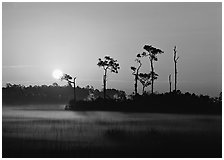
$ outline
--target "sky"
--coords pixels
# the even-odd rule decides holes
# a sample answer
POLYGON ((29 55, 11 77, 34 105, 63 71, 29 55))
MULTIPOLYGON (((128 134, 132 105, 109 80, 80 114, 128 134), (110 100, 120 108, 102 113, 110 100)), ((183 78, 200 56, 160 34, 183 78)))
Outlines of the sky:
MULTIPOLYGON (((27 85, 36 85, 51 84, 55 82, 61 85, 66 85, 66 81, 60 81, 53 78, 52 73, 55 69, 59 69, 73 77, 77 77, 76 84, 81 87, 91 85, 95 88, 102 89, 103 69, 97 66, 98 59, 108 55, 117 60, 120 65, 120 69, 118 74, 112 73, 108 73, 107 88, 114 88, 126 91, 127 94, 134 92, 134 77, 130 68, 132 66, 136 66, 135 58, 137 54, 144 51, 143 47, 146 43, 164 51, 164 53, 158 56, 158 61, 154 63, 154 67, 155 71, 159 76, 154 85, 154 90, 160 93, 169 92, 168 76, 172 73, 172 87, 174 87, 174 73, 173 50, 174 46, 177 46, 177 54, 179 58, 177 65, 178 73, 178 78, 177 89, 181 90, 183 93, 188 92, 213 96, 218 96, 222 89, 222 6, 221 2, 197 2, 186 3, 182 2, 168 2, 152 3, 154 2, 130 3, 125 2, 111 3, 107 2, 103 3, 80 3, 76 2, 59 3, 53 2, 49 3, 21 2, 17 3, 13 2, 2 2, 2 87, 7 83, 27 85)), ((151 70, 148 57, 142 59, 143 66, 139 72, 146 73, 151 70)), ((138 82, 138 90, 141 94, 142 86, 138 82)), ((150 86, 145 91, 150 91, 150 86)))

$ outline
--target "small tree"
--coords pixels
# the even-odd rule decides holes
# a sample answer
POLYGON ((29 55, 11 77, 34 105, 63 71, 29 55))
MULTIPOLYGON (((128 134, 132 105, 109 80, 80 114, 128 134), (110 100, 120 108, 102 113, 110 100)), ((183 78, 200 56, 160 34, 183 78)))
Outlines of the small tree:
POLYGON ((100 57, 98 60, 100 61, 97 64, 98 66, 103 68, 104 72, 103 78, 104 94, 104 100, 106 97, 106 87, 107 75, 107 71, 109 70, 114 73, 118 73, 118 71, 120 68, 118 63, 117 60, 115 60, 109 56, 105 56, 103 61, 100 57))
POLYGON ((74 88, 74 104, 76 101, 76 92, 75 88, 76 90, 75 82, 76 78, 75 76, 73 82, 72 80, 71 82, 72 78, 71 76, 67 74, 63 74, 63 77, 62 75, 61 80, 66 80, 71 87, 72 85, 71 84, 75 85, 74 86, 73 90, 74 88))
POLYGON ((174 76, 175 80, 175 84, 174 89, 176 93, 177 89, 176 91, 177 88, 176 85, 177 87, 177 62, 179 58, 179 56, 177 57, 176 45, 174 48, 174 53, 173 51, 174 57, 174 74, 175 78, 174 76))
POLYGON ((131 69, 133 72, 132 74, 135 76, 135 85, 134 83, 135 91, 135 95, 139 94, 137 92, 137 87, 139 72, 140 67, 141 69, 142 64, 139 58, 142 56, 139 54, 137 54, 137 58, 135 60, 138 64, 139 65, 138 68, 132 66, 131 69))
POLYGON ((146 73, 140 73, 139 76, 139 80, 141 83, 143 88, 142 89, 142 94, 144 94, 145 90, 145 88, 150 85, 151 85, 151 75, 146 73))
POLYGON ((153 61, 158 61, 157 54, 165 53, 163 51, 154 47, 150 45, 146 45, 143 47, 147 52, 148 53, 144 52, 143 51, 142 56, 147 57, 149 57, 151 68, 152 79, 151 82, 152 80, 151 88, 151 92, 153 95, 154 80, 155 80, 154 77, 155 77, 154 74, 155 74, 154 70, 153 61))

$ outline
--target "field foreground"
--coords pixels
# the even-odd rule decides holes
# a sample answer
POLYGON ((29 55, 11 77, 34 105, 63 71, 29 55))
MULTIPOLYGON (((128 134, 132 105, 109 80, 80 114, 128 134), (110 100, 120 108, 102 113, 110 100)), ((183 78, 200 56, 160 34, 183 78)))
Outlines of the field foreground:
POLYGON ((188 157, 222 157, 222 133, 221 116, 209 115, 187 115, 173 114, 139 113, 103 112, 82 112, 64 111, 61 106, 31 106, 3 107, 2 139, 3 155, 4 158, 15 157, 101 157, 131 157, 135 158, 140 157, 177 157, 181 158, 188 157))

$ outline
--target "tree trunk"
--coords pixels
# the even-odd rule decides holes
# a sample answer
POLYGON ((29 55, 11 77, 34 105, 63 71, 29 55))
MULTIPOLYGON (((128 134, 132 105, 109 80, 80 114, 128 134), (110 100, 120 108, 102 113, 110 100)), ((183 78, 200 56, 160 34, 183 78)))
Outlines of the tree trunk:
POLYGON ((135 95, 137 95, 137 84, 138 76, 139 75, 135 74, 135 86, 134 84, 135 88, 135 95))
POLYGON ((104 89, 103 88, 104 95, 104 99, 106 99, 106 77, 107 71, 106 69, 103 77, 103 81, 104 89))
POLYGON ((172 90, 172 85, 171 87, 172 84, 171 79, 171 75, 169 75, 169 81, 170 91, 171 94, 172 90))
POLYGON ((174 89, 176 93, 177 78, 177 69, 176 64, 177 62, 175 60, 175 88, 174 89))
POLYGON ((145 91, 145 86, 143 84, 142 95, 143 95, 145 91))
POLYGON ((138 93, 137 91, 137 87, 138 79, 139 71, 142 65, 141 61, 140 64, 135 75, 135 95, 139 94, 138 93))
POLYGON ((176 45, 174 48, 174 73, 175 83, 174 90, 176 93, 177 86, 176 88, 177 84, 177 61, 179 57, 177 57, 176 52, 176 45))
POLYGON ((152 95, 153 94, 154 80, 154 73, 153 60, 151 59, 150 61, 152 74, 152 79, 151 90, 152 95))

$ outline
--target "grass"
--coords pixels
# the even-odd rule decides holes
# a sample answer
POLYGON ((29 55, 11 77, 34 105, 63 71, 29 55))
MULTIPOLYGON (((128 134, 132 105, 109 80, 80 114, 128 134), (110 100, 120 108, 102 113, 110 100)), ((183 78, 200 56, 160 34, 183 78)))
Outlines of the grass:
POLYGON ((87 113, 81 113, 87 118, 57 120, 59 119, 40 119, 21 117, 11 118, 13 117, 3 117, 2 134, 3 158, 16 157, 133 157, 178 157, 180 158, 187 157, 191 158, 196 157, 221 157, 222 151, 222 146, 221 117, 207 116, 187 116, 163 114, 124 114, 124 119, 119 119, 121 114, 109 116, 113 113, 89 112, 87 113))

